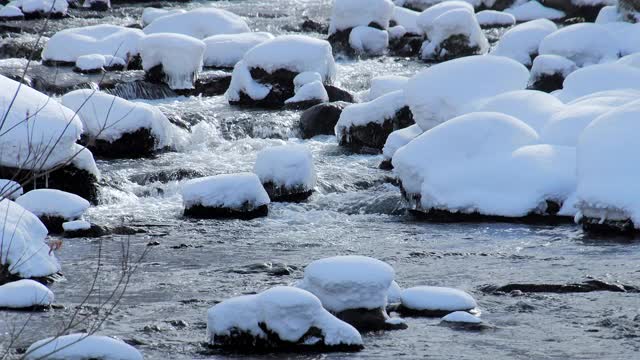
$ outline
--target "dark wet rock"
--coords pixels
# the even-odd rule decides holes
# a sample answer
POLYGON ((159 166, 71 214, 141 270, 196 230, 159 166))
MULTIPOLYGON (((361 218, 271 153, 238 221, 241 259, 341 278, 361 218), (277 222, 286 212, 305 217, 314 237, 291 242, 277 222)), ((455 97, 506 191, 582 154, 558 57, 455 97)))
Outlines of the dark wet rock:
POLYGON ((261 68, 251 68, 250 73, 252 78, 259 83, 271 86, 270 92, 264 99, 258 100, 253 99, 241 90, 239 94, 241 99, 234 101, 230 101, 231 105, 266 108, 271 109, 277 109, 281 108, 285 105, 285 101, 295 95, 293 79, 299 74, 282 68, 270 73, 267 72, 261 68))
POLYGON ((305 110, 310 108, 323 102, 319 99, 310 99, 312 100, 307 100, 296 102, 289 102, 284 105, 284 109, 289 110, 305 110))
POLYGON ((272 182, 263 183, 264 188, 269 196, 270 200, 274 202, 300 202, 304 201, 312 195, 313 191, 302 186, 298 186, 290 188, 282 186, 277 185, 272 182))
POLYGON ((640 232, 635 227, 635 225, 631 219, 616 220, 606 219, 604 221, 600 218, 596 218, 584 216, 579 220, 579 223, 585 232, 593 234, 606 235, 623 235, 632 236, 640 232))
POLYGON ((455 330, 468 331, 483 331, 493 329, 493 326, 490 325, 483 322, 477 323, 454 322, 446 321, 441 321, 438 325, 448 327, 455 330))
POLYGON ((151 241, 147 243, 147 246, 159 246, 160 244, 160 242, 156 241, 151 241))
POLYGON ((317 33, 324 34, 328 33, 329 26, 326 23, 312 19, 308 18, 305 18, 303 22, 300 25, 300 30, 303 32, 313 32, 317 33))
MULTIPOLYGON (((168 84, 170 77, 164 72, 162 63, 160 64, 150 68, 152 69, 145 70, 145 80, 151 83, 158 84, 168 84)), ((191 76, 192 81, 192 85, 194 85, 197 78, 197 74, 192 72, 191 76)), ((172 89, 177 92, 180 91, 188 91, 192 89, 172 89)))
POLYGON ((156 182, 165 183, 173 181, 179 181, 187 179, 191 179, 206 176, 197 170, 182 168, 170 169, 147 172, 140 174, 131 175, 128 179, 140 185, 145 185, 156 182))
POLYGON ((437 318, 442 317, 454 312, 459 311, 463 311, 468 312, 474 309, 472 308, 468 309, 452 310, 420 310, 407 307, 401 304, 397 304, 396 306, 390 307, 391 310, 399 314, 404 317, 418 317, 437 318))
POLYGON ((260 217, 264 217, 268 215, 268 205, 262 205, 256 208, 250 207, 247 204, 239 209, 226 208, 222 207, 210 207, 199 205, 194 205, 184 210, 184 216, 205 219, 227 219, 231 218, 245 220, 251 220, 260 217))
POLYGON ((65 18, 69 16, 70 15, 59 12, 38 11, 32 12, 25 12, 23 9, 24 19, 27 20, 48 19, 52 20, 56 20, 65 18))
POLYGON ((355 98, 352 94, 345 90, 333 85, 329 85, 325 84, 324 86, 329 98, 329 102, 336 102, 341 101, 351 103, 355 103, 355 98))
POLYGON ((392 132, 415 124, 411 111, 407 105, 396 112, 395 116, 389 119, 385 119, 382 124, 374 122, 370 122, 363 126, 352 126, 344 130, 342 135, 338 139, 338 144, 357 152, 372 153, 379 153, 382 149, 388 137, 392 132))
POLYGON ((16 16, 0 16, 0 21, 20 21, 25 19, 24 15, 20 15, 16 16))
POLYGON ((194 89, 186 89, 174 90, 178 95, 191 96, 216 96, 224 94, 230 85, 231 79, 231 74, 226 72, 219 71, 209 72, 200 73, 199 77, 194 83, 194 89))
POLYGON ((94 224, 91 224, 91 227, 88 229, 82 229, 70 231, 64 231, 64 238, 96 238, 104 236, 109 234, 112 232, 108 228, 94 224))
POLYGON ((342 101, 336 102, 324 103, 313 106, 302 113, 300 119, 300 129, 303 139, 307 139, 319 135, 334 135, 334 129, 342 111, 350 103, 342 101))
POLYGON ((528 87, 529 89, 543 91, 549 93, 563 88, 563 84, 565 77, 561 72, 557 72, 553 74, 540 74, 531 80, 531 82, 528 87))
POLYGON ((175 328, 184 328, 189 327, 189 323, 184 320, 179 319, 177 320, 173 320, 165 321, 169 324, 175 328))
POLYGON ((555 293, 559 294, 576 293, 583 293, 604 291, 611 292, 627 292, 636 293, 640 292, 640 288, 634 286, 616 283, 609 283, 601 280, 591 279, 580 283, 556 284, 543 284, 521 283, 515 283, 501 286, 487 285, 480 288, 483 292, 497 294, 509 293, 516 290, 525 293, 555 293))
POLYGON ((370 309, 358 308, 360 309, 349 309, 336 313, 335 316, 353 326, 360 332, 367 332, 393 330, 400 330, 405 329, 408 327, 406 323, 402 322, 389 321, 390 318, 384 308, 370 309))
POLYGON ((419 35, 411 34, 406 34, 400 38, 394 39, 390 39, 390 43, 389 48, 391 54, 396 56, 411 57, 417 56, 420 54, 420 50, 424 41, 424 37, 419 35))
POLYGON ((147 231, 143 229, 129 226, 122 225, 114 227, 110 230, 112 234, 119 235, 134 235, 144 233, 148 232, 147 231))
POLYGON ((156 145, 158 141, 148 128, 142 128, 130 133, 125 133, 119 138, 111 142, 100 139, 90 139, 83 135, 80 142, 90 150, 96 157, 100 157, 113 159, 124 158, 134 158, 149 157, 156 153, 156 145))
POLYGON ((274 262, 266 262, 260 263, 252 264, 228 270, 226 271, 228 272, 240 274, 255 274, 264 273, 270 276, 287 276, 291 275, 296 271, 297 267, 289 265, 284 263, 274 262))
POLYGON ((62 224, 65 222, 70 221, 61 217, 53 216, 39 216, 39 218, 48 230, 50 234, 62 234, 64 231, 62 224))
POLYGON ((110 8, 110 2, 106 0, 93 0, 89 2, 89 7, 85 9, 95 11, 108 11, 110 8))
POLYGON ((421 58, 424 60, 441 62, 463 57, 482 54, 481 48, 479 46, 470 44, 470 40, 468 36, 459 34, 455 34, 442 41, 434 50, 433 54, 426 58, 421 58))
POLYGON ((393 168, 392 159, 383 159, 379 165, 378 168, 382 170, 393 170, 393 168))
POLYGON ((547 7, 554 8, 563 11, 569 18, 573 17, 577 17, 584 18, 588 22, 594 22, 600 10, 605 6, 604 1, 599 4, 591 5, 586 5, 578 4, 578 1, 572 0, 540 0, 539 2, 543 5, 547 7))

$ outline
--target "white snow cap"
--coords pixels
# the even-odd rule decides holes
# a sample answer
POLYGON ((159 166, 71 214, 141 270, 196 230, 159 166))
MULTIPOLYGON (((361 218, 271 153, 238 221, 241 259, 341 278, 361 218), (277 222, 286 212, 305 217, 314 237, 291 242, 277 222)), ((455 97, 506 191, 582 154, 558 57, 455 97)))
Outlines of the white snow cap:
POLYGON ((508 91, 525 89, 528 83, 529 73, 525 67, 516 61, 504 57, 484 56, 470 56, 449 61, 435 65, 424 70, 410 79, 405 87, 404 92, 407 103, 410 107, 416 122, 424 131, 463 113, 476 102, 508 91))
POLYGON ((24 191, 20 184, 14 181, 5 179, 0 179, 0 200, 7 198, 11 200, 14 200, 23 194, 24 191))
MULTIPOLYGON (((518 22, 540 19, 545 19, 556 20, 564 18, 567 15, 562 11, 544 6, 537 1, 534 0, 526 2, 514 6, 505 10, 505 12, 512 14, 518 22)), ((567 1, 571 0, 564 0, 567 1)))
POLYGON ((410 142, 424 132, 416 123, 414 125, 401 129, 392 132, 388 137, 383 148, 383 154, 386 159, 391 159, 397 150, 410 142))
POLYGON ((618 43, 611 32, 603 25, 588 23, 576 24, 565 27, 545 37, 540 44, 539 49, 539 54, 552 54, 562 56, 575 62, 579 67, 613 61, 618 58, 619 50, 618 43))
POLYGON ((471 310, 477 307, 477 303, 473 297, 467 293, 461 290, 451 288, 430 286, 419 286, 406 289, 401 292, 401 300, 404 307, 414 310, 423 311, 464 311, 471 310))
POLYGON ((254 172, 258 175, 262 183, 272 182, 274 185, 288 188, 301 187, 307 190, 311 190, 315 187, 316 181, 316 175, 311 152, 307 146, 301 145, 286 145, 270 147, 264 149, 258 153, 254 168, 254 172))
POLYGON ((434 21, 440 16, 449 11, 454 10, 463 9, 467 10, 473 14, 474 12, 473 6, 466 2, 457 0, 459 1, 446 1, 430 7, 419 15, 416 21, 418 27, 422 29, 422 32, 428 36, 435 28, 434 21))
POLYGON ((632 53, 634 54, 627 55, 623 57, 616 61, 616 63, 633 67, 638 68, 640 69, 640 53, 632 53))
POLYGON ((373 22, 380 26, 384 29, 388 28, 389 22, 394 10, 394 4, 389 0, 335 0, 330 21, 329 32, 330 35, 336 32, 359 26, 366 26, 373 22))
POLYGON ((44 47, 42 54, 42 60, 48 60, 70 62, 75 63, 79 56, 95 54, 116 56, 125 59, 138 54, 138 41, 145 36, 141 30, 105 24, 84 27, 67 29, 58 32, 51 37, 44 47))
POLYGON ((393 75, 384 75, 382 76, 377 76, 372 78, 370 88, 366 93, 365 98, 368 102, 381 96, 398 90, 402 90, 409 78, 403 76, 393 75))
POLYGON ((595 23, 601 24, 615 22, 619 20, 619 15, 618 11, 617 6, 613 5, 609 6, 605 6, 601 8, 595 21, 595 23))
POLYGON ((38 217, 48 216, 49 217, 60 217, 70 221, 81 217, 90 206, 89 202, 78 195, 54 189, 39 189, 32 190, 19 197, 15 202, 20 205, 38 217))
POLYGON ((48 232, 46 228, 36 216, 15 202, 5 199, 0 202, 0 212, 3 225, 0 229, 0 262, 8 268, 9 273, 14 274, 22 278, 43 277, 51 275, 60 271, 60 265, 54 254, 49 254, 49 247, 45 241, 48 232))
POLYGON ((534 59, 531 71, 530 84, 543 76, 548 76, 556 74, 560 74, 566 78, 569 74, 578 69, 577 65, 572 61, 564 57, 557 55, 539 55, 534 59))
POLYGON ((455 311, 443 317, 442 322, 457 323, 478 324, 483 323, 481 319, 467 312, 463 311, 455 311))
POLYGON ((578 208, 583 215, 604 220, 621 220, 632 219, 636 229, 640 227, 640 194, 637 190, 639 174, 637 167, 631 166, 640 149, 640 142, 636 136, 640 128, 640 123, 638 119, 640 115, 640 101, 635 101, 600 116, 587 127, 580 137, 577 148, 578 154, 578 185, 577 190, 578 208))
POLYGON ((314 261, 305 268, 304 277, 296 286, 309 291, 318 297, 326 309, 333 312, 340 312, 345 310, 361 308, 368 309, 384 308, 387 304, 387 292, 394 278, 395 273, 392 267, 386 263, 373 258, 362 256, 337 256, 314 261))
POLYGON ((203 40, 206 46, 204 57, 204 65, 212 67, 234 67, 236 63, 240 61, 248 50, 261 43, 274 38, 272 34, 265 32, 247 32, 247 33, 215 35, 208 37, 203 40))
POLYGON ((71 231, 88 230, 91 228, 91 224, 87 221, 83 220, 73 220, 75 221, 64 222, 62 225, 64 231, 71 231))
POLYGON ((48 13, 50 12, 60 14, 66 14, 68 9, 68 2, 65 0, 18 0, 8 3, 14 6, 21 8, 23 13, 48 13))
POLYGON ((251 31, 246 22, 239 16, 225 10, 213 8, 199 8, 183 13, 177 13, 161 17, 156 19, 143 29, 145 34, 168 33, 180 34, 190 36, 199 39, 203 39, 213 35, 242 33, 251 31))
POLYGON ((401 303, 401 294, 402 290, 398 283, 394 280, 389 288, 387 294, 387 300, 388 304, 396 304, 401 303))
POLYGON ((105 63, 105 56, 98 54, 92 54, 86 55, 79 56, 76 60, 75 66, 79 69, 84 71, 99 70, 103 70, 105 63))
POLYGON ((295 89, 295 95, 290 98, 285 100, 285 104, 294 103, 313 100, 321 102, 328 102, 329 98, 328 94, 322 82, 318 80, 304 84, 298 88, 295 89))
POLYGON ((302 72, 304 73, 300 73, 294 77, 293 81, 295 89, 296 91, 305 85, 316 82, 322 82, 322 78, 319 73, 313 72, 302 72))
POLYGON ((141 103, 135 103, 103 92, 87 89, 71 91, 62 97, 62 104, 77 112, 84 125, 85 135, 110 142, 120 139, 124 134, 131 133, 144 128, 149 129, 156 140, 155 149, 160 149, 173 145, 174 130, 173 126, 162 112, 152 105, 141 103))
POLYGON ((203 62, 203 57, 206 46, 204 42, 195 38, 189 36, 178 34, 159 33, 144 37, 140 42, 140 54, 142 58, 143 69, 147 71, 158 65, 162 65, 163 71, 167 77, 166 81, 168 86, 172 89, 192 89, 200 71, 202 70, 203 62))
POLYGON ((0 7, 0 18, 19 18, 25 16, 22 12, 18 7, 10 5, 5 5, 7 6, 0 7))
POLYGON ((417 24, 417 19, 421 12, 414 11, 400 6, 395 6, 391 19, 393 21, 398 25, 403 27, 406 31, 406 32, 419 35, 422 34, 422 30, 417 24))
POLYGON ((492 10, 485 10, 477 13, 476 16, 478 23, 482 26, 510 26, 515 25, 516 21, 515 17, 511 14, 505 12, 492 10))
POLYGON ((194 179, 185 182, 182 187, 182 194, 184 206, 188 208, 195 205, 201 205, 207 207, 221 207, 235 209, 242 208, 246 203, 251 208, 256 208, 270 203, 270 199, 257 175, 250 173, 239 173, 237 174, 226 174, 194 179))
POLYGON ((640 90, 640 69, 625 65, 616 63, 607 63, 585 67, 573 72, 564 79, 563 88, 556 96, 564 102, 569 102, 583 96, 607 90, 630 89, 640 90))
POLYGON ((489 49, 489 44, 487 39, 482 31, 473 11, 462 8, 458 8, 447 11, 435 18, 431 24, 431 29, 427 33, 428 41, 424 42, 421 51, 421 59, 428 59, 437 58, 445 56, 447 52, 447 48, 440 48, 443 42, 453 36, 459 35, 468 39, 468 47, 478 47, 477 54, 485 54, 489 49))
POLYGON ((264 324, 270 331, 275 332, 282 341, 297 342, 313 327, 318 328, 322 333, 325 345, 362 345, 362 338, 356 329, 350 325, 336 318, 323 308, 319 299, 307 291, 293 287, 277 286, 256 295, 248 295, 232 298, 222 302, 210 308, 208 312, 207 335, 211 343, 215 343, 215 336, 230 336, 233 330, 247 332, 258 338, 266 338, 267 334, 261 329, 260 324, 264 324))
POLYGON ((183 9, 167 9, 148 7, 143 10, 141 21, 142 19, 142 26, 145 27, 154 21, 162 17, 177 14, 181 14, 187 11, 183 9))
POLYGON ((63 336, 56 338, 49 338, 38 341, 31 345, 27 350, 25 360, 33 360, 45 358, 49 360, 67 360, 90 359, 115 360, 142 360, 143 356, 138 350, 122 341, 110 337, 95 335, 90 335, 83 333, 77 333, 63 336))
POLYGON ((379 97, 369 102, 352 104, 344 108, 335 127, 336 137, 341 138, 348 133, 349 128, 356 126, 365 126, 370 123, 373 123, 382 125, 385 121, 393 118, 399 110, 406 106, 406 102, 403 90, 398 90, 379 97))
POLYGON ((379 55, 383 55, 389 44, 389 32, 366 26, 357 26, 352 29, 349 36, 349 43, 352 49, 356 51, 356 53, 376 56, 379 55))
POLYGON ((45 286, 38 282, 27 279, 6 283, 0 287, 0 308, 22 309, 37 306, 48 306, 52 304, 54 300, 54 294, 45 286))
POLYGON ((520 24, 508 30, 500 39, 495 48, 491 51, 491 55, 502 56, 508 57, 527 66, 531 65, 532 60, 532 56, 537 55, 540 42, 548 35, 557 30, 557 25, 546 19, 539 19, 520 24))

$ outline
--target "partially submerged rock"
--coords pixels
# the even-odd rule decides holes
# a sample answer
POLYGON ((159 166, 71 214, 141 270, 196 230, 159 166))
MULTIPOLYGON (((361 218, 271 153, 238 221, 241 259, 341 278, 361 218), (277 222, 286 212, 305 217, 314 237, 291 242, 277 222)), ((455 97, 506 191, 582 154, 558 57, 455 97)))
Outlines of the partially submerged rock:
POLYGON ((333 5, 330 23, 328 40, 331 44, 335 53, 345 53, 349 55, 353 55, 358 53, 366 55, 380 55, 388 45, 388 36, 386 32, 395 7, 390 0, 337 0, 333 5))
POLYGON ((89 207, 91 203, 77 195, 53 189, 39 189, 30 191, 16 199, 16 202, 39 218, 51 233, 58 234, 64 232, 62 224, 65 222, 79 219, 89 207))
POLYGON ((486 324, 479 318, 467 312, 461 311, 457 311, 449 314, 443 317, 441 321, 441 325, 450 327, 454 329, 476 331, 484 330, 490 328, 490 326, 486 324))
POLYGON ((350 104, 341 100, 336 102, 322 103, 314 106, 308 109, 301 114, 300 121, 300 129, 303 139, 307 139, 319 135, 334 135, 335 131, 334 129, 344 108, 350 104))
POLYGON ((166 83, 170 88, 175 90, 186 89, 192 89, 195 82, 198 78, 199 73, 202 69, 203 57, 206 46, 203 41, 185 35, 177 34, 159 33, 146 36, 140 42, 140 52, 143 68, 146 73, 146 80, 155 83, 166 83))
POLYGON ((0 286, 0 309, 23 310, 40 310, 48 308, 54 302, 54 294, 47 287, 36 281, 27 279, 10 282, 0 286))
POLYGON ((133 347, 120 340, 104 336, 85 334, 87 333, 77 333, 53 338, 49 338, 38 341, 31 345, 26 351, 25 360, 32 360, 44 358, 53 360, 76 359, 104 359, 133 360, 143 360, 142 354, 133 347))
POLYGON ((450 288, 430 286, 420 286, 402 290, 401 295, 401 303, 397 310, 404 316, 413 316, 440 317, 458 311, 470 311, 476 308, 477 304, 474 298, 467 293, 461 290, 450 288))
POLYGON ((556 90, 562 89, 565 78, 571 73, 579 68, 577 66, 573 61, 558 55, 539 55, 534 59, 531 71, 531 76, 529 82, 528 88, 551 93, 556 90))

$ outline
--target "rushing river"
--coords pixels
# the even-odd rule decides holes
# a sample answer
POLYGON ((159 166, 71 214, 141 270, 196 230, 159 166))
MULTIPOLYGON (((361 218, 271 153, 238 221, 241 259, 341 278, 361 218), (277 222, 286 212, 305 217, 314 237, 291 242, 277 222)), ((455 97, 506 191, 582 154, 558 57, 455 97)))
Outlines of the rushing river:
MULTIPOLYGON (((632 285, 640 285, 640 243, 624 239, 596 239, 586 237, 577 225, 539 226, 497 223, 437 224, 422 222, 404 213, 400 190, 391 183, 391 173, 377 169, 382 156, 350 154, 337 146, 335 137, 327 136, 304 141, 297 138, 298 111, 250 111, 230 107, 223 97, 197 98, 178 97, 150 102, 167 112, 196 124, 177 152, 165 153, 152 159, 97 161, 103 177, 101 204, 90 209, 88 218, 96 224, 133 226, 146 232, 129 236, 133 257, 148 250, 118 307, 101 327, 100 334, 112 335, 136 344, 147 359, 240 358, 249 357, 207 353, 205 346, 207 309, 228 297, 261 291, 277 284, 289 284, 301 277, 304 266, 313 260, 334 255, 357 254, 378 258, 394 266, 400 286, 437 285, 461 288, 474 295, 482 311, 482 318, 494 328, 480 332, 465 332, 438 325, 439 319, 407 319, 408 330, 364 335, 365 349, 356 354, 292 355, 286 357, 306 359, 416 358, 455 359, 597 359, 633 359, 640 350, 640 294, 597 292, 578 294, 527 294, 520 296, 486 294, 479 289, 485 284, 582 282, 589 277, 632 285), (145 183, 145 173, 186 169, 207 175, 251 170, 258 150, 282 143, 304 143, 312 149, 318 180, 317 192, 305 203, 271 203, 269 217, 248 221, 183 219, 179 181, 145 183)), ((18 345, 23 347, 54 332, 62 321, 68 318, 82 301, 93 279, 101 244, 101 273, 98 284, 101 297, 107 296, 118 278, 122 243, 128 236, 109 236, 98 239, 68 239, 58 253, 65 279, 50 286, 62 308, 35 314, 18 345)), ((250 0, 210 3, 246 17, 252 29, 282 34, 286 25, 297 25, 304 16, 325 20, 330 15, 330 0, 250 0)), ((370 77, 385 74, 412 75, 427 65, 411 60, 385 57, 366 61, 339 60, 338 84, 354 93, 367 88, 370 77)), ((125 25, 138 21, 142 7, 116 7, 114 14, 100 19, 73 19, 54 22, 54 29, 105 22, 125 25)), ((29 313, 3 314, 5 326, 28 319, 29 313)), ((203 3, 172 4, 190 9, 203 3)))

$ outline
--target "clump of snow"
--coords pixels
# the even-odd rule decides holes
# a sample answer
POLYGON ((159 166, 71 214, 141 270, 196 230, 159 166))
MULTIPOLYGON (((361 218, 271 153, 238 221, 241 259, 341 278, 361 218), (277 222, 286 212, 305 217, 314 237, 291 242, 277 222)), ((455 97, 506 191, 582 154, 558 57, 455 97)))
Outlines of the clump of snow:
POLYGON ((99 54, 92 54, 88 55, 84 55, 80 56, 76 59, 76 67, 80 70, 85 71, 104 70, 104 66, 106 61, 104 56, 99 54))
POLYGON ((54 189, 39 189, 32 190, 19 197, 15 202, 38 217, 60 217, 69 220, 77 219, 83 215, 86 210, 91 206, 88 201, 77 195, 54 189))
POLYGON ((395 276, 393 268, 385 262, 365 256, 337 256, 314 261, 305 268, 304 277, 297 286, 310 292, 317 296, 327 310, 337 313, 349 309, 371 309, 384 308, 387 304, 387 292, 395 276))
POLYGON ((539 54, 552 54, 562 56, 573 61, 580 67, 612 61, 618 58, 619 49, 618 43, 609 30, 602 25, 590 23, 584 23, 580 24, 576 24, 565 27, 545 37, 541 42, 539 48, 539 54))
POLYGON ((26 14, 47 14, 51 12, 53 14, 66 15, 68 9, 69 3, 65 0, 15 0, 17 1, 12 1, 8 4, 13 6, 18 7, 26 14))
POLYGON ((403 76, 393 75, 385 75, 381 76, 377 76, 371 79, 370 89, 366 93, 365 98, 367 101, 371 101, 381 96, 398 90, 402 90, 409 78, 403 76))
POLYGON ((39 219, 20 205, 7 199, 0 200, 0 212, 3 225, 0 229, 0 264, 7 266, 8 272, 22 278, 45 277, 60 272, 60 265, 54 255, 49 253, 49 247, 45 241, 48 231, 39 219))
POLYGON ((250 173, 240 173, 238 174, 226 174, 194 179, 190 180, 183 184, 181 191, 185 207, 188 208, 197 205, 208 207, 219 207, 235 209, 243 208, 247 203, 250 208, 257 208, 263 205, 269 204, 270 200, 257 175, 250 173))
POLYGON ((147 26, 143 30, 145 34, 170 33, 186 35, 199 39, 204 39, 210 36, 224 34, 235 34, 239 33, 250 32, 248 25, 241 17, 225 10, 209 7, 205 8, 199 8, 183 13, 176 13, 169 15, 159 17, 154 20, 147 26))
POLYGON ((165 75, 165 81, 171 89, 192 89, 200 71, 202 70, 203 62, 203 57, 206 46, 204 42, 195 38, 186 35, 176 34, 159 33, 147 36, 140 41, 140 53, 142 60, 143 70, 148 71, 157 65, 162 65, 162 69, 165 75))
POLYGON ((10 180, 4 179, 0 179, 0 200, 7 198, 11 200, 14 200, 23 194, 24 190, 17 182, 10 180))
POLYGON ((505 10, 505 12, 512 14, 518 22, 521 22, 539 19, 559 20, 567 16, 563 11, 543 6, 539 1, 532 0, 512 7, 505 10))
POLYGON ((138 54, 138 41, 145 36, 141 30, 106 24, 85 27, 66 29, 58 32, 51 37, 44 47, 42 54, 43 61, 58 61, 75 63, 79 56, 95 54, 116 56, 123 59, 127 59, 138 54))
POLYGON ((142 103, 136 103, 99 91, 87 89, 83 89, 70 92, 62 97, 62 103, 69 108, 77 112, 84 126, 86 135, 92 138, 113 142, 121 138, 124 134, 131 133, 144 128, 149 129, 156 140, 155 149, 161 149, 173 145, 174 137, 174 128, 164 114, 154 106, 142 103))
POLYGON ((17 7, 9 4, 0 8, 0 19, 5 19, 22 18, 24 15, 21 10, 17 7))
POLYGON ((50 306, 54 300, 54 294, 45 286, 36 281, 27 279, 23 279, 5 284, 0 287, 0 308, 21 309, 39 306, 50 306))
POLYGON ((330 35, 340 31, 360 26, 367 26, 373 22, 382 28, 387 29, 394 10, 394 4, 389 0, 335 0, 333 5, 329 28, 330 35))
POLYGON ((443 317, 441 321, 452 323, 478 324, 483 323, 481 319, 467 312, 463 311, 455 311, 443 317))
POLYGON ((539 19, 520 24, 507 31, 500 39, 496 46, 491 53, 493 55, 508 57, 521 63, 526 66, 531 65, 532 60, 538 53, 538 49, 541 42, 545 37, 557 30, 557 25, 546 19, 539 19))
POLYGON ((33 360, 45 358, 50 360, 91 359, 114 360, 142 360, 143 356, 138 350, 122 341, 110 337, 95 335, 90 335, 83 333, 78 333, 57 337, 59 338, 49 338, 38 341, 31 345, 27 350, 25 356, 25 360, 33 360))
POLYGON ((162 17, 177 14, 181 14, 187 11, 183 9, 171 9, 171 10, 159 8, 148 7, 143 10, 141 21, 142 27, 145 27, 154 21, 162 17))
POLYGON ((401 303, 401 294, 402 290, 396 281, 394 280, 389 288, 387 294, 387 300, 388 304, 397 304, 401 303))
POLYGON ((471 310, 477 307, 477 303, 473 297, 467 293, 461 290, 450 288, 430 286, 418 286, 402 290, 401 295, 402 306, 412 310, 423 311, 466 311, 471 310))
POLYGON ((241 59, 234 67, 232 74, 232 79, 229 87, 225 93, 225 97, 230 101, 236 101, 240 100, 240 93, 242 92, 246 94, 251 98, 255 100, 262 100, 269 94, 271 89, 269 86, 260 84, 252 78, 250 71, 245 61, 241 59))
POLYGON ((376 56, 377 55, 383 55, 389 44, 389 35, 387 31, 381 30, 366 26, 357 26, 352 29, 349 36, 349 43, 352 49, 356 51, 356 53, 376 56))
POLYGON ((293 79, 295 90, 297 90, 305 85, 316 82, 322 82, 322 78, 319 73, 313 72, 302 72, 304 73, 300 73, 293 79))
POLYGON ((573 72, 565 79, 562 90, 556 96, 565 103, 586 95, 608 90, 625 89, 633 89, 640 90, 640 69, 621 64, 613 63, 607 63, 585 67, 573 72))
POLYGON ((391 17, 391 21, 395 22, 397 26, 402 26, 407 33, 415 34, 418 35, 422 34, 422 30, 417 24, 417 19, 420 13, 400 6, 395 6, 393 13, 391 17))
POLYGON ((267 147, 258 153, 254 169, 260 180, 264 184, 270 182, 279 187, 294 188, 302 188, 306 191, 311 190, 315 187, 316 181, 316 174, 313 162, 313 157, 308 147, 301 145, 288 145, 284 146, 267 147))
POLYGON ((435 65, 421 72, 410 79, 404 89, 405 98, 413 114, 415 121, 423 130, 427 130, 441 123, 466 112, 469 107, 482 100, 508 91, 525 89, 528 83, 529 73, 525 67, 516 61, 504 57, 486 56, 470 56, 449 61, 435 65))
POLYGON ((612 6, 605 6, 601 8, 595 21, 595 23, 600 24, 609 23, 618 21, 619 17, 618 8, 614 5, 612 6))
POLYGON ((394 118, 401 109, 406 106, 406 102, 403 90, 398 90, 379 97, 369 102, 363 103, 352 104, 348 106, 343 110, 335 127, 336 137, 341 138, 348 135, 348 131, 351 127, 358 126, 365 126, 371 123, 382 124, 387 120, 394 118))
POLYGON ((418 27, 422 29, 422 33, 429 35, 436 27, 434 23, 437 18, 447 12, 452 10, 463 9, 467 10, 473 14, 474 10, 470 4, 463 1, 445 1, 430 7, 422 12, 418 17, 416 21, 418 27))
POLYGON ((248 50, 261 43, 274 38, 272 34, 265 32, 246 32, 248 33, 214 35, 206 38, 203 40, 206 46, 204 57, 204 66, 215 67, 234 67, 236 63, 240 61, 248 50))
POLYGON ((485 10, 477 13, 476 16, 478 23, 483 27, 503 27, 515 25, 516 21, 515 17, 511 14, 502 11, 490 10, 485 10))
POLYGON ((299 345, 313 345, 320 341, 327 346, 350 345, 362 346, 362 339, 357 330, 350 325, 336 318, 323 308, 319 299, 307 291, 292 287, 278 286, 258 294, 241 296, 224 301, 209 309, 208 313, 207 332, 210 343, 215 344, 225 341, 216 339, 230 337, 233 333, 238 331, 249 334, 259 339, 264 339, 268 337, 261 326, 262 323, 270 332, 274 332, 282 341, 297 343, 313 328, 319 329, 322 334, 322 339, 316 338, 309 342, 300 343, 299 345))
POLYGON ((555 74, 560 74, 564 79, 571 73, 578 69, 577 65, 572 61, 564 57, 557 55, 539 55, 534 60, 531 69, 530 85, 536 80, 546 76, 551 76, 555 74))
POLYGON ((421 54, 421 59, 446 59, 453 56, 464 56, 472 54, 485 54, 489 49, 489 44, 487 39, 482 31, 473 11, 462 8, 459 8, 447 11, 435 18, 430 25, 431 29, 427 33, 428 40, 423 43, 421 54), (453 50, 443 46, 444 42, 452 39, 452 37, 463 37, 463 40, 455 40, 460 43, 455 46, 463 46, 469 49, 463 54, 459 54, 449 55, 453 50))
POLYGON ((383 149, 383 154, 386 159, 391 159, 395 153, 398 149, 404 146, 423 133, 423 130, 416 124, 402 129, 397 130, 393 132, 388 136, 383 149))
POLYGON ((328 94, 324 86, 321 81, 316 81, 308 83, 301 86, 295 90, 295 95, 291 98, 285 100, 285 104, 296 103, 305 101, 309 101, 328 102, 329 98, 328 94))
POLYGON ((91 223, 87 221, 83 220, 73 220, 75 221, 64 222, 62 225, 64 231, 70 231, 89 230, 91 227, 91 223))

